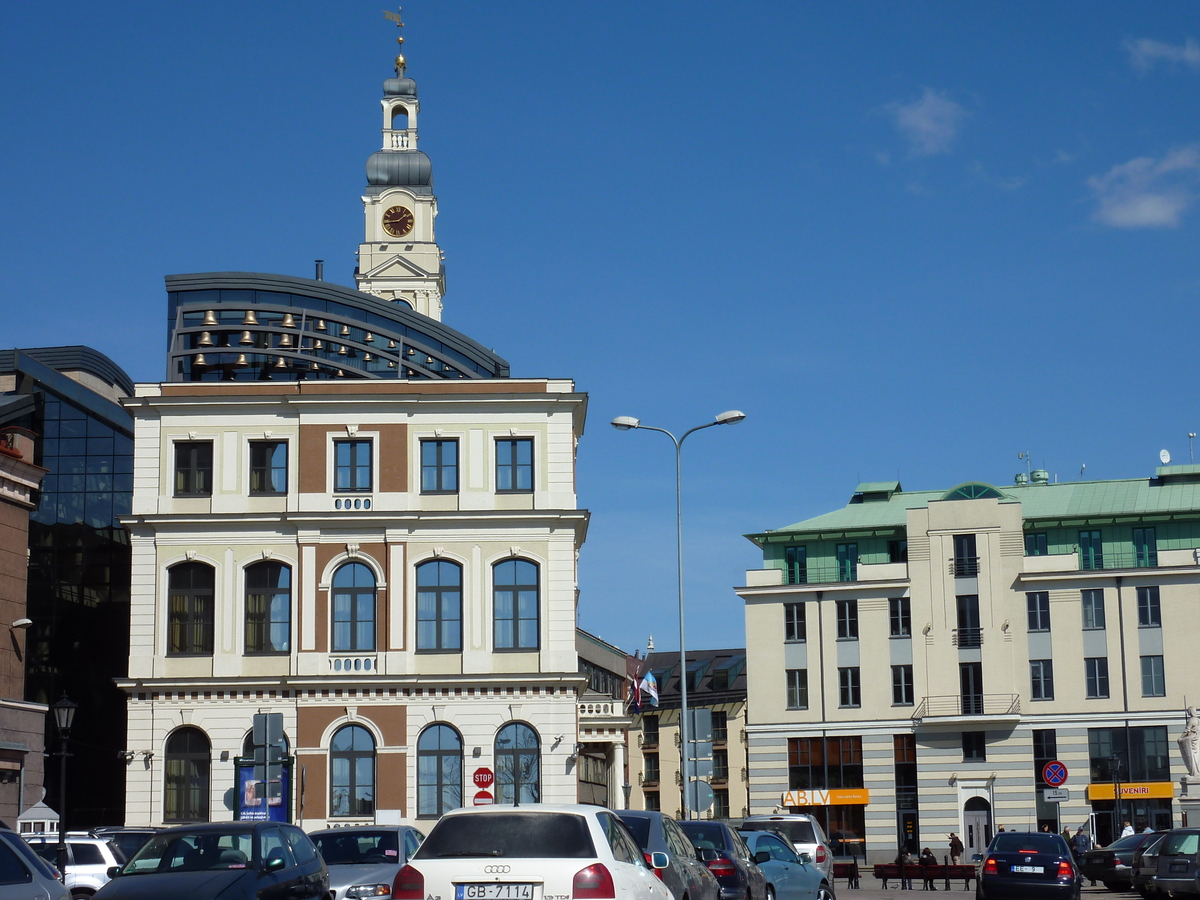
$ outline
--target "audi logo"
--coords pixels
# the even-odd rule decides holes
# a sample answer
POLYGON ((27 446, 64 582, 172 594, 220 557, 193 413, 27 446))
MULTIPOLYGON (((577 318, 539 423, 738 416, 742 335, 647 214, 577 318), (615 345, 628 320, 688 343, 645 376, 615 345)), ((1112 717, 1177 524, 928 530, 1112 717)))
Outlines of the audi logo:
POLYGON ((507 865, 489 865, 484 867, 484 872, 488 874, 502 874, 510 872, 511 867, 507 865))

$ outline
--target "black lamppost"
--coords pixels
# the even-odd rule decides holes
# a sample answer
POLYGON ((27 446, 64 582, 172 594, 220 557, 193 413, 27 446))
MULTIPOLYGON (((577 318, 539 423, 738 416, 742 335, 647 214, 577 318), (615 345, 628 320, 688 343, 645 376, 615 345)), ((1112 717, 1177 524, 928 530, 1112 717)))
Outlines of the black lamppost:
POLYGON ((69 699, 64 692, 61 698, 51 706, 59 736, 60 749, 58 754, 60 758, 59 817, 57 855, 57 862, 61 877, 65 884, 67 859, 66 836, 66 779, 67 743, 78 705, 69 699))
POLYGON ((1121 833, 1121 781, 1120 770, 1123 760, 1115 754, 1108 758, 1110 763, 1112 777, 1114 788, 1114 805, 1112 838, 1113 842, 1118 839, 1121 833))

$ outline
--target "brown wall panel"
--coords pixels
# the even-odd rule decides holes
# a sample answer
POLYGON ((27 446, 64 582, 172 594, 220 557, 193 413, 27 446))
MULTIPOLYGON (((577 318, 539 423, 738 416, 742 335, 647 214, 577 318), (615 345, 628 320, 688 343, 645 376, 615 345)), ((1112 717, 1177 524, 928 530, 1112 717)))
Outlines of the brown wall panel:
POLYGON ((297 709, 297 748, 311 748, 322 747, 322 735, 331 722, 341 717, 345 714, 344 706, 302 706, 297 709))
POLYGON ((407 744, 406 718, 406 706, 402 705, 360 707, 360 712, 378 726, 383 736, 386 746, 403 746, 407 744))
POLYGON ((297 753, 297 766, 304 768, 303 818, 308 819, 325 819, 327 812, 327 801, 330 789, 326 773, 328 757, 324 754, 315 754, 297 753))
POLYGON ((406 424, 381 424, 377 426, 380 436, 379 455, 380 459, 379 490, 385 492, 406 492, 408 488, 408 428, 406 424))
POLYGON ((331 432, 344 431, 344 426, 316 425, 300 425, 299 430, 299 457, 298 461, 299 489, 300 493, 324 493, 328 490, 326 460, 326 436, 331 432))
POLYGON ((377 809, 400 809, 404 816, 406 785, 406 754, 378 754, 377 759, 377 809))

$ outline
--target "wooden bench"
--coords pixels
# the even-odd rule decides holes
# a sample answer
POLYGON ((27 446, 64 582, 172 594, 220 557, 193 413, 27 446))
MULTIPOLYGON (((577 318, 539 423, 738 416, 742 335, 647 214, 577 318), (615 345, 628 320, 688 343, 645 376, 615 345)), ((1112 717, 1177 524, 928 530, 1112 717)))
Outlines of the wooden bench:
MULTIPOLYGON (((976 877, 976 868, 971 865, 937 865, 925 867, 918 864, 904 866, 904 879, 915 884, 920 882, 923 886, 926 878, 944 881, 944 889, 950 890, 950 879, 962 879, 964 883, 963 890, 970 890, 970 881, 976 877)), ((888 880, 901 881, 901 868, 897 863, 875 864, 873 870, 874 877, 882 881, 882 889, 888 889, 888 880)), ((914 890, 920 890, 914 886, 914 890)))
POLYGON ((835 882, 839 879, 845 879, 847 888, 856 889, 859 887, 859 880, 861 871, 863 867, 856 862, 834 862, 833 875, 835 882))

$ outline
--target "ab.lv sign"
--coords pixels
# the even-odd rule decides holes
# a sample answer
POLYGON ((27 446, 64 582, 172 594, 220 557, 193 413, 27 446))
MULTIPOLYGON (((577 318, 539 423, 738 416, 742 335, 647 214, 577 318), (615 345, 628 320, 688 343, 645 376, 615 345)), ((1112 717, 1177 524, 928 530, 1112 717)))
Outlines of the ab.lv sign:
POLYGON ((869 803, 869 790, 864 788, 857 789, 797 790, 785 792, 782 796, 780 805, 784 807, 797 807, 843 805, 865 805, 869 803))

